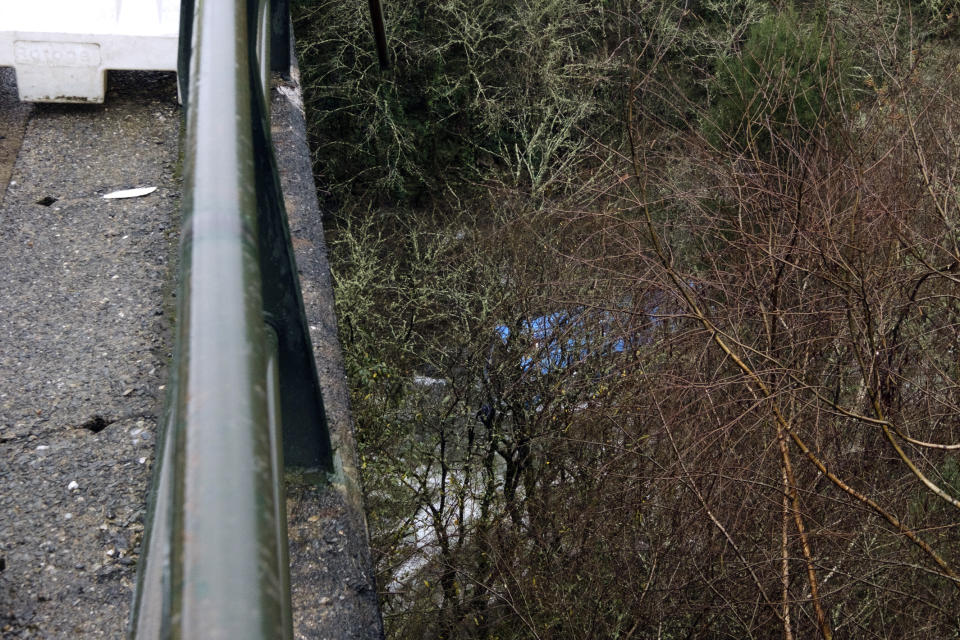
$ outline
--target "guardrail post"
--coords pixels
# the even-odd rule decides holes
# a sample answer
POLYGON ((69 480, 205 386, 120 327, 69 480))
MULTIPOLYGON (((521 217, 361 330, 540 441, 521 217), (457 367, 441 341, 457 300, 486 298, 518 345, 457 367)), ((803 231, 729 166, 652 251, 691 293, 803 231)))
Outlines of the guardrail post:
MULTIPOLYGON (((333 471, 332 451, 270 132, 269 70, 287 72, 291 66, 289 0, 185 0, 181 0, 179 84, 184 110, 184 146, 183 212, 177 326, 166 415, 158 440, 157 458, 130 629, 131 636, 143 640, 169 637, 241 640, 289 639, 292 634, 285 514, 284 464, 316 471, 333 471)), ((378 48, 385 53, 381 14, 376 13, 378 48)))
POLYGON ((290 21, 289 0, 272 0, 271 5, 272 9, 271 14, 271 70, 279 72, 287 78, 292 63, 290 45, 291 34, 290 27, 290 21))
POLYGON ((269 28, 264 0, 182 0, 180 80, 185 116, 182 238, 176 340, 165 428, 161 435, 147 532, 132 615, 131 635, 138 638, 271 639, 292 637, 282 461, 327 471, 331 466, 329 439, 286 221, 276 164, 270 140, 268 87, 263 86, 266 34, 257 30, 269 28))
POLYGON ((266 391, 266 352, 258 261, 254 151, 249 128, 254 97, 250 80, 259 73, 250 55, 248 11, 242 2, 200 1, 193 27, 186 123, 183 200, 184 211, 178 327, 178 377, 181 390, 176 410, 173 521, 171 540, 171 617, 174 637, 224 639, 281 637, 283 605, 279 585, 273 478, 266 391))
POLYGON ((191 52, 193 45, 193 28, 195 13, 195 0, 180 0, 180 29, 178 41, 178 90, 181 104, 185 106, 188 102, 191 52))
MULTIPOLYGON (((255 83, 253 87, 252 123, 258 216, 258 230, 264 316, 278 335, 278 358, 281 384, 280 389, 283 423, 283 454, 287 466, 332 471, 332 454, 317 371, 305 315, 281 187, 269 127, 269 87, 255 83)), ((270 36, 272 51, 279 42, 285 45, 287 67, 289 71, 289 0, 273 0, 273 19, 274 33, 270 36), (277 35, 277 22, 288 25, 283 35, 277 35), (277 17, 278 6, 285 13, 282 20, 277 17)), ((269 67, 276 69, 278 63, 274 58, 269 67)), ((251 2, 252 12, 257 2, 251 2)))
POLYGON ((293 634, 290 595, 290 573, 287 534, 284 470, 281 424, 282 426, 278 340, 276 332, 267 324, 265 331, 267 340, 266 379, 270 444, 272 463, 275 521, 277 534, 277 546, 276 559, 278 567, 279 591, 281 595, 281 607, 282 638, 292 638, 293 634))

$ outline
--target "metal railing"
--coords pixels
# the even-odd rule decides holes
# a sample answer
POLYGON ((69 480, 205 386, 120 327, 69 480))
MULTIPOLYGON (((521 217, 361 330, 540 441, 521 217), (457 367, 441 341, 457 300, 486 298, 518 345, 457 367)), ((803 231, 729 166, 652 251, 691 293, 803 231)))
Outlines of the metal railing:
POLYGON ((136 638, 288 638, 292 637, 283 481, 284 464, 330 471, 332 460, 316 368, 303 308, 269 128, 269 70, 288 71, 290 62, 288 0, 182 0, 179 75, 184 112, 182 231, 176 336, 165 422, 160 434, 147 525, 129 634, 136 638))

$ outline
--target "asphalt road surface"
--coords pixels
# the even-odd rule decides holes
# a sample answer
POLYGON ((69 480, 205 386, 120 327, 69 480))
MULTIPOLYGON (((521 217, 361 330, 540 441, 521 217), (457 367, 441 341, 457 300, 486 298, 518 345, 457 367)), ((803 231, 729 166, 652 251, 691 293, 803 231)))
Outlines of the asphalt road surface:
MULTIPOLYGON (((0 69, 0 638, 123 638, 143 533, 146 498, 171 351, 179 218, 178 145, 180 117, 173 73, 112 73, 105 105, 22 105, 16 101, 11 70, 0 69), (105 193, 135 187, 157 187, 155 192, 139 198, 104 200, 105 193)), ((293 85, 274 93, 274 132, 285 173, 284 185, 309 321, 340 471, 333 486, 296 481, 287 486, 296 638, 379 638, 382 634, 355 471, 353 441, 319 214, 293 85)))

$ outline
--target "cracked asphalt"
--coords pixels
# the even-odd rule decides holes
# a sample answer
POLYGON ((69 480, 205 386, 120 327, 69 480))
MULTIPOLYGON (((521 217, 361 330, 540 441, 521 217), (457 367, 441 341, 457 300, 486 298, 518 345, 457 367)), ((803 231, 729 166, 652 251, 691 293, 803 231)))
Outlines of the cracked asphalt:
POLYGON ((37 105, 27 108, 29 119, 6 130, 22 127, 22 141, 10 172, 0 216, 0 550, 4 566, 0 576, 0 633, 5 637, 71 638, 123 636, 143 524, 144 502, 152 461, 156 420, 161 408, 170 341, 164 305, 180 191, 174 177, 178 154, 179 108, 172 74, 127 74, 115 76, 105 105, 37 105), (134 186, 158 186, 158 190, 145 198, 104 201, 104 193, 134 186))
MULTIPOLYGON (((162 412, 171 347, 179 216, 178 147, 180 116, 173 73, 112 73, 104 105, 22 105, 16 101, 11 70, 0 68, 0 638, 122 638, 125 633, 141 540, 158 417, 162 412), (103 200, 104 193, 147 185, 158 190, 141 198, 103 200)), ((291 476, 287 494, 296 638, 381 638, 382 632, 356 475, 350 415, 333 311, 330 281, 302 121, 295 100, 274 91, 274 133, 284 171, 283 182, 327 412, 340 467, 335 484, 319 486, 291 476)))

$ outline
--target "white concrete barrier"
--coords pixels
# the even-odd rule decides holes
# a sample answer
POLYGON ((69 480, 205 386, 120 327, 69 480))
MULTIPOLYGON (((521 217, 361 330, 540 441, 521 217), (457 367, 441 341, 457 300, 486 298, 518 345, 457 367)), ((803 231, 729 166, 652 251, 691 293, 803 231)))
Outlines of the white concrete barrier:
POLYGON ((20 100, 36 102, 104 102, 106 70, 176 70, 179 23, 179 0, 0 0, 0 66, 15 67, 20 100))

